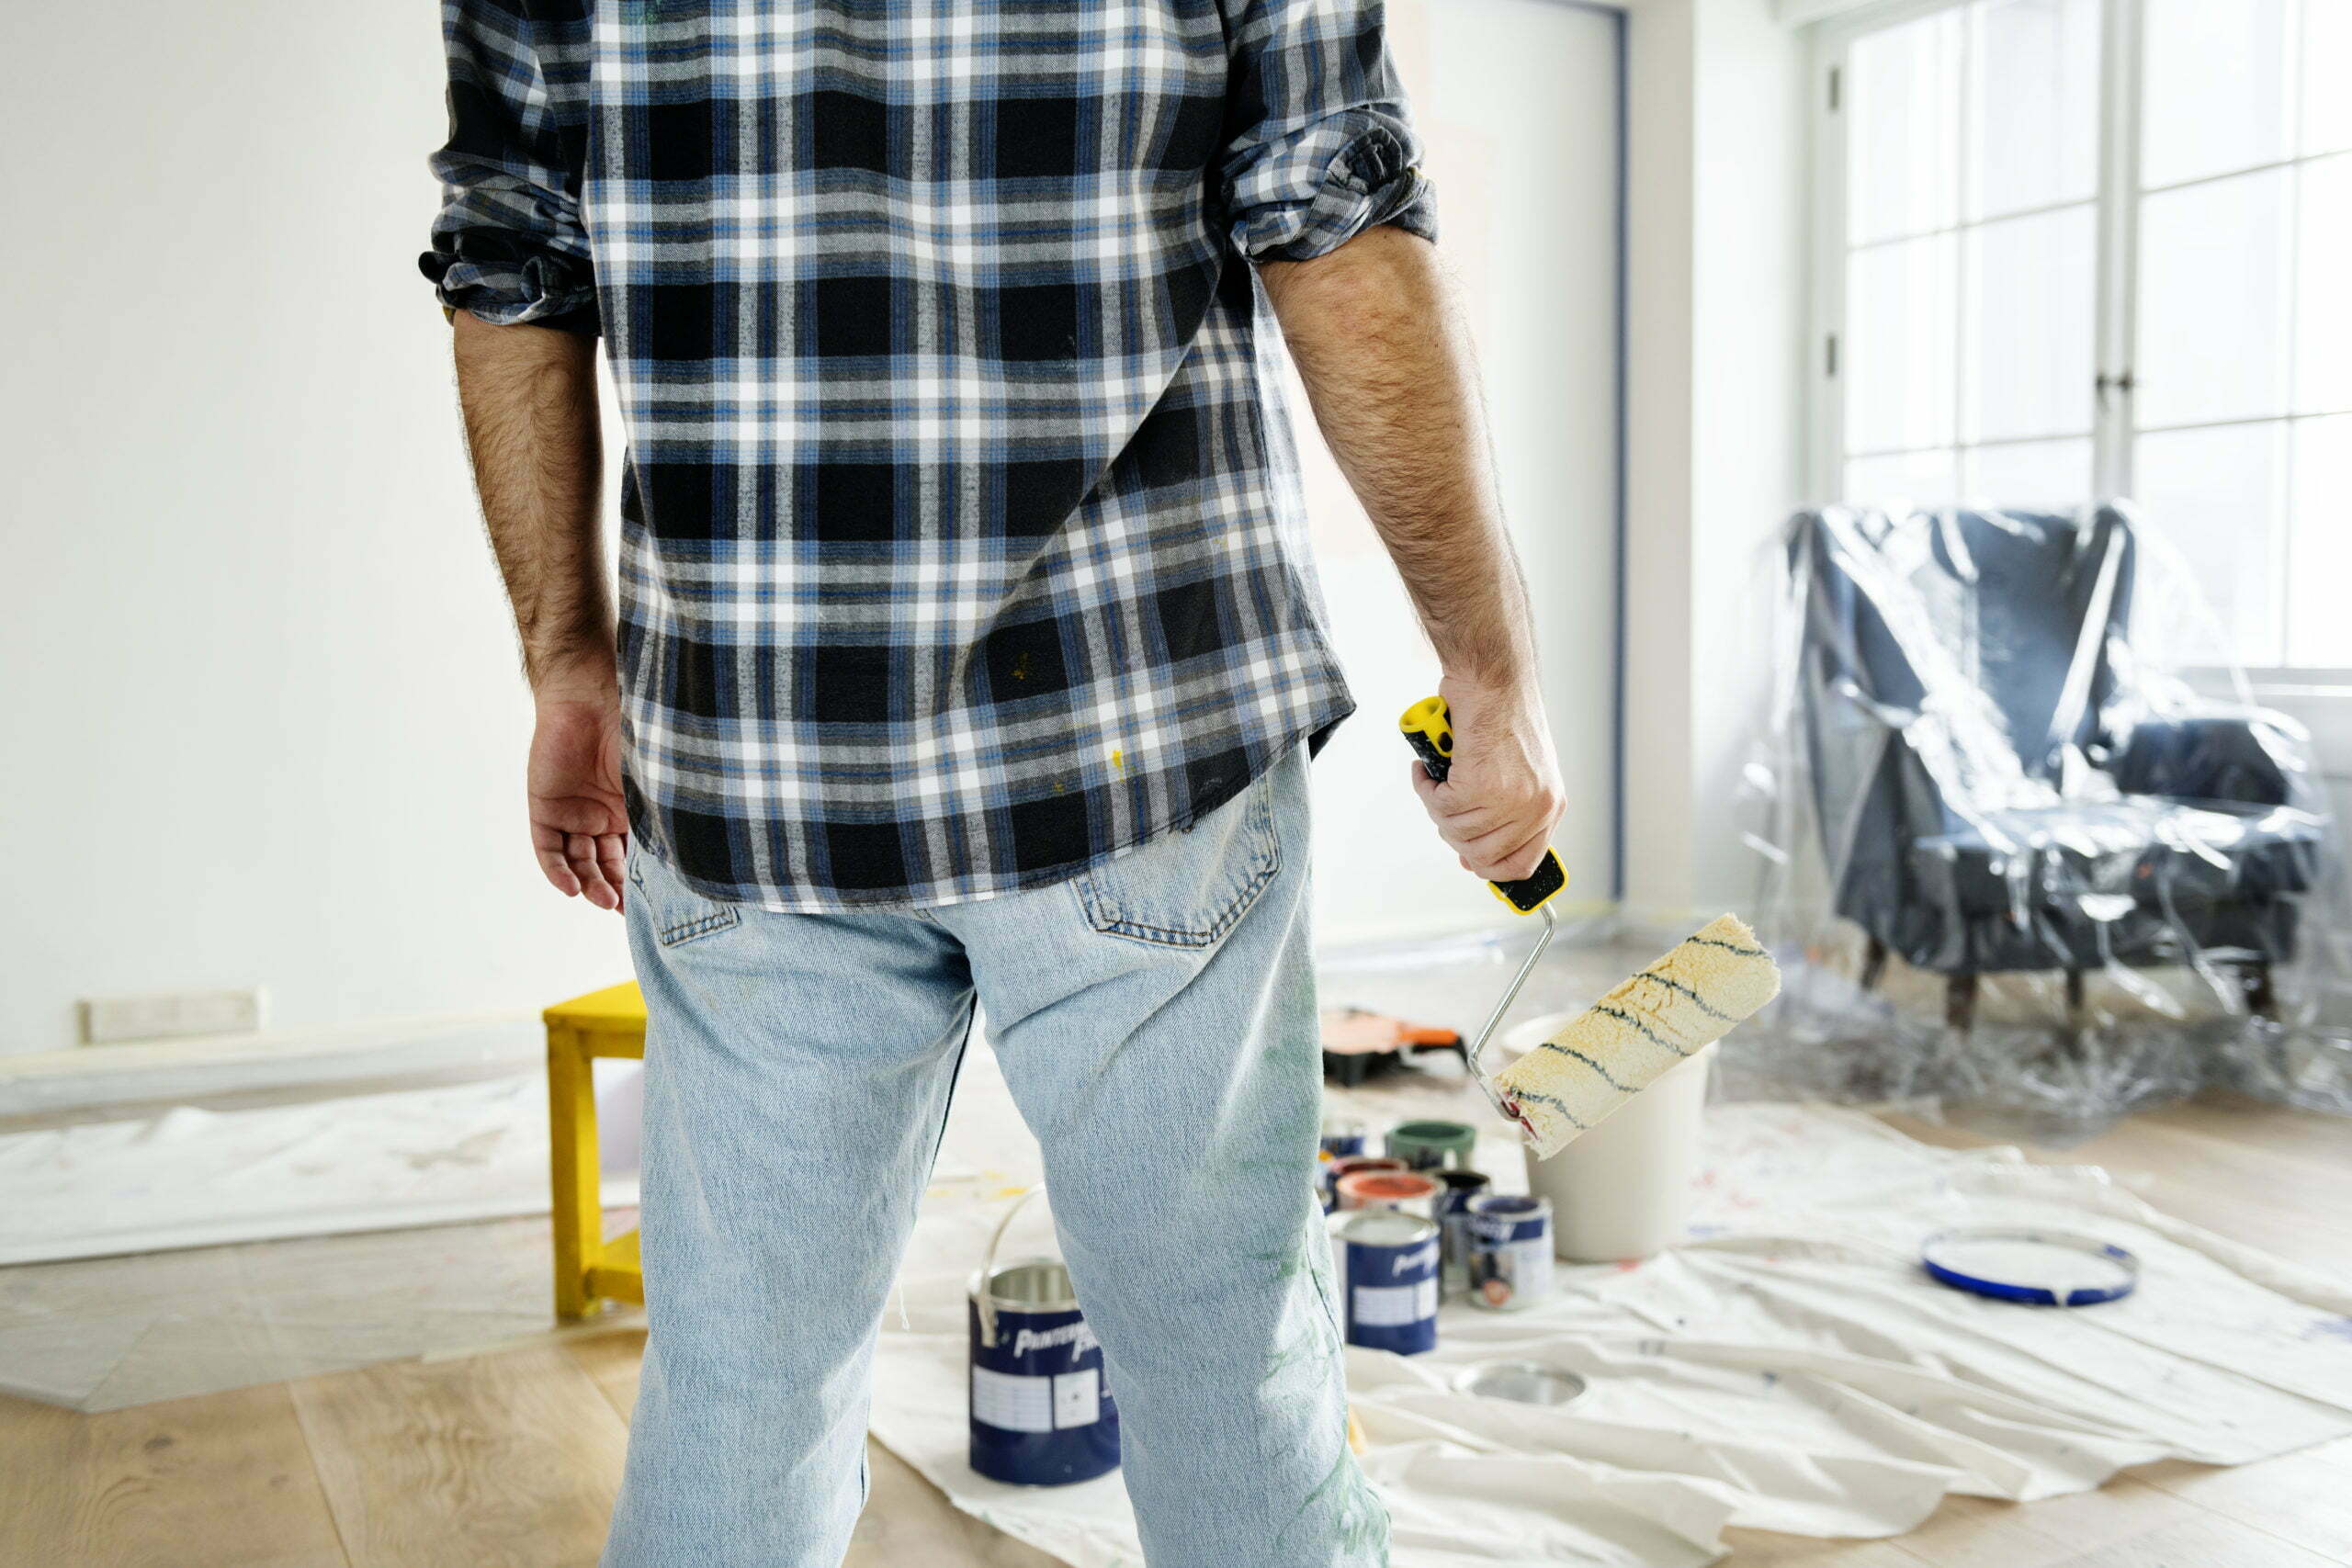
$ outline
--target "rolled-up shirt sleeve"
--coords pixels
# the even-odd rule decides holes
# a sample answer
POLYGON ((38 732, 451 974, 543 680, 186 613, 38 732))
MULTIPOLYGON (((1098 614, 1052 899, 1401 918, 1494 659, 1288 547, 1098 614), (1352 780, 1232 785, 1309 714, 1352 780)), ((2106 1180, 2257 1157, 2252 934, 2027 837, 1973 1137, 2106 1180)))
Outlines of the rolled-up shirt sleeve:
POLYGON ((1433 240, 1437 231, 1431 187, 1420 170, 1421 148, 1385 45, 1385 19, 1378 0, 1227 0, 1231 85, 1222 179, 1234 243, 1252 260, 1306 260, 1326 254, 1371 226, 1392 224, 1433 240))
POLYGON ((443 27, 448 70, 449 141, 430 159, 445 197, 420 265, 445 305, 499 325, 531 323, 594 333, 597 322, 594 269, 579 207, 585 152, 585 91, 589 48, 587 0, 444 0, 443 27))

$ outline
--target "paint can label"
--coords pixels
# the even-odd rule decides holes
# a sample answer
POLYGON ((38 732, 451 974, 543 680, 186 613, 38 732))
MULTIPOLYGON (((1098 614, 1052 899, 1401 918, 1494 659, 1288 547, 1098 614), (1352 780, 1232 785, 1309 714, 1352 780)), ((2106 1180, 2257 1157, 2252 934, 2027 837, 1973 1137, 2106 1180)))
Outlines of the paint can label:
POLYGON ((1467 1244, 1466 1270, 1471 1304, 1492 1310, 1517 1310, 1539 1304, 1550 1297, 1555 1278, 1550 1205, 1545 1199, 1514 1194, 1486 1194, 1471 1200, 1462 1219, 1467 1244))

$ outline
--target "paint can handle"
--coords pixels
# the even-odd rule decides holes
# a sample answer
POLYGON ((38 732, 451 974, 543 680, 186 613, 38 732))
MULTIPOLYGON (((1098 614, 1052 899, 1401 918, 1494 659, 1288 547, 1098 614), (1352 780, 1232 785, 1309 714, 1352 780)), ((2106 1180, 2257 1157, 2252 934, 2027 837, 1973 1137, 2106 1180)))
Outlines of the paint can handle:
POLYGON ((980 1327, 982 1346, 992 1348, 996 1346, 996 1314, 991 1286, 995 1261, 1003 1237, 1014 1219, 1029 1201, 1045 1190, 1041 1184, 1023 1190, 1008 1208, 989 1241, 972 1289, 980 1327))

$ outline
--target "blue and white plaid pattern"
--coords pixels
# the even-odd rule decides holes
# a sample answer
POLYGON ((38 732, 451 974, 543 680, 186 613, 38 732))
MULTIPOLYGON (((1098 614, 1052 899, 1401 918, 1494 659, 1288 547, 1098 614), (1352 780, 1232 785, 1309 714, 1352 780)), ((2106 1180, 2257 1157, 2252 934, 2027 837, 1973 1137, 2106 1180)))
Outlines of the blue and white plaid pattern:
POLYGON ((956 902, 1057 880, 1213 810, 1303 738, 1318 739, 1352 706, 1322 634, 1291 447, 1248 257, 1312 258, 1378 222, 1432 231, 1426 183, 1371 0, 447 0, 452 138, 434 162, 447 194, 424 265, 447 303, 495 321, 602 327, 626 419, 621 639, 632 827, 642 844, 704 895, 798 910, 956 902))

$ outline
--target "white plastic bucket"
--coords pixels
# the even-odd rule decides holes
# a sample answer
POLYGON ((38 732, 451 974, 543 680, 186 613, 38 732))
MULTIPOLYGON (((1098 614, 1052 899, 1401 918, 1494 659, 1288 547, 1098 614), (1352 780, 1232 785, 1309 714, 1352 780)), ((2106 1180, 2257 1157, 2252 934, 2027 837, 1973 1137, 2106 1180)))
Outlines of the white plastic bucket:
MULTIPOLYGON (((1529 1190, 1552 1203, 1555 1255, 1567 1261, 1598 1262, 1649 1258, 1680 1238, 1687 1221, 1691 1188, 1700 1169, 1703 1112, 1713 1045, 1668 1071, 1549 1160, 1528 1160, 1529 1190)), ((1507 1049, 1529 1050, 1570 1021, 1571 1014, 1561 1014, 1523 1023, 1506 1037, 1507 1049)))

